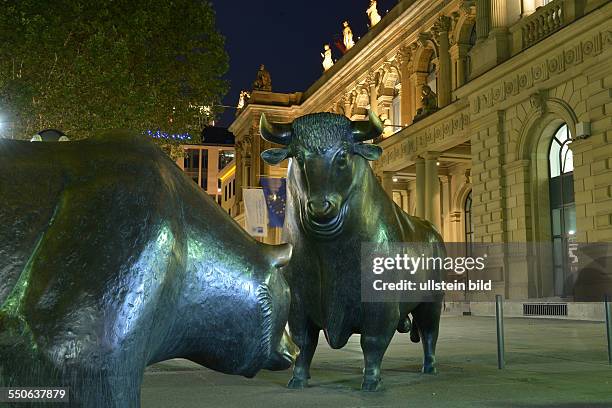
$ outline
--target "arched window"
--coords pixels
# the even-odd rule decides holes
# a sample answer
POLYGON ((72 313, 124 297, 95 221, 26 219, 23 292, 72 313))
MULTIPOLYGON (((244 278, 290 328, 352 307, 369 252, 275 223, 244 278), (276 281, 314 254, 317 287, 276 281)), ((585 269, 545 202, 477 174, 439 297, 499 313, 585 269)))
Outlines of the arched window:
POLYGON ((467 196, 465 202, 464 209, 465 239, 467 251, 470 252, 471 250, 471 244, 473 243, 474 227, 472 215, 472 191, 470 191, 467 196))
POLYGON ((567 296, 567 281, 569 277, 568 260, 570 243, 575 242, 576 226, 576 215, 574 198, 573 167, 573 155, 568 146, 571 142, 567 124, 563 124, 555 132, 550 143, 548 159, 549 165, 549 191, 551 226, 553 253, 553 275, 555 296, 567 296))

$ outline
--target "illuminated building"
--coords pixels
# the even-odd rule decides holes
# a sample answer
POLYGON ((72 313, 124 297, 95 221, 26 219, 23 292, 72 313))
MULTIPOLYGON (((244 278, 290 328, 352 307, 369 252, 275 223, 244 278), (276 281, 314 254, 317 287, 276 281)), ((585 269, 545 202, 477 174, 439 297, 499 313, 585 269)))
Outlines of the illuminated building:
MULTIPOLYGON (((562 273, 543 265, 543 258, 555 258, 572 242, 612 242, 612 64, 612 2, 601 0, 489 0, 414 1, 402 0, 304 93, 285 94, 256 91, 230 127, 237 141, 235 215, 242 217, 240 189, 244 186, 258 186, 258 175, 282 175, 284 169, 264 165, 258 154, 270 146, 259 137, 258 122, 262 112, 273 122, 288 122, 304 114, 325 111, 343 114, 354 120, 364 119, 369 108, 386 122, 385 134, 378 142, 384 149, 382 157, 372 165, 385 190, 407 212, 433 221, 447 242, 551 242, 552 254, 532 258, 523 255, 508 259, 493 279, 494 291, 510 299, 566 299, 562 273), (425 84, 434 92, 434 110, 422 96, 425 84)), ((267 241, 274 241, 279 234, 272 233, 267 241)), ((573 308, 578 315, 585 309, 573 308)))

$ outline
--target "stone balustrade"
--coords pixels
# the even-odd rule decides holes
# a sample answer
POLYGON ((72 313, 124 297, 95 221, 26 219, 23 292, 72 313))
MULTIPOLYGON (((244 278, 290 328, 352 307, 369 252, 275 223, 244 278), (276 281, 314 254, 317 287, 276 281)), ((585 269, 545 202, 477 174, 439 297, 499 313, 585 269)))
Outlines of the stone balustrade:
POLYGON ((512 37, 512 50, 511 54, 514 55, 540 41, 583 15, 584 11, 584 0, 554 0, 546 5, 537 9, 534 13, 519 20, 510 30, 512 37))

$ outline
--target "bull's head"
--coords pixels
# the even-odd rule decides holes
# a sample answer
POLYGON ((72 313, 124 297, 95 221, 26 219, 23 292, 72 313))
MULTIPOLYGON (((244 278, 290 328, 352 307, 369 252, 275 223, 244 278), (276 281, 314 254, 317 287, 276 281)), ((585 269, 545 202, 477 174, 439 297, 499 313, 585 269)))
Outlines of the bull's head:
POLYGON ((283 145, 283 148, 273 148, 262 152, 261 157, 265 162, 275 165, 287 158, 291 158, 289 169, 289 184, 300 208, 300 216, 303 227, 309 232, 324 238, 334 237, 341 231, 349 211, 348 203, 353 193, 363 188, 363 184, 370 169, 368 162, 378 159, 383 151, 378 145, 362 143, 380 136, 383 130, 383 124, 375 114, 370 112, 368 121, 352 121, 342 115, 327 113, 318 113, 303 116, 288 124, 270 124, 263 113, 260 120, 260 129, 262 137, 267 141, 283 145))

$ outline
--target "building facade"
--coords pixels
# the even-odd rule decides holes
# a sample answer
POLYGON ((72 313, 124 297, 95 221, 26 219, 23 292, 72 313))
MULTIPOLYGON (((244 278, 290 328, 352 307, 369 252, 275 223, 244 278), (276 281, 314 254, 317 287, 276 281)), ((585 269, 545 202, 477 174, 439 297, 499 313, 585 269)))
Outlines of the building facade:
MULTIPOLYGON (((369 108, 385 120, 385 133, 379 142, 384 154, 372 166, 386 191, 407 212, 433 221, 447 242, 550 242, 553 254, 507 254, 493 278, 494 291, 510 299, 568 299, 554 268, 537 260, 554 258, 554 252, 569 242, 612 242, 612 40, 612 3, 605 0, 554 0, 542 5, 539 0, 404 0, 395 7, 305 92, 292 94, 254 91, 229 128, 236 136, 236 193, 233 211, 239 221, 242 213, 241 188, 258 186, 258 175, 284 175, 286 168, 269 167, 258 155, 270 145, 259 137, 258 122, 263 112, 271 122, 288 122, 304 114, 325 111, 343 114, 354 120, 365 119, 369 108), (432 110, 426 88, 434 92, 435 106, 432 110)), ((272 232, 269 241, 274 241, 279 235, 272 232)))
POLYGON ((181 146, 184 151, 184 155, 176 161, 177 165, 197 184, 209 194, 216 201, 220 204, 222 199, 222 187, 219 178, 219 173, 231 162, 235 160, 234 141, 234 136, 224 128, 209 126, 204 129, 202 133, 202 143, 198 144, 190 144, 181 146))

